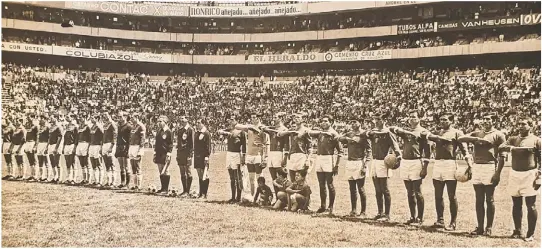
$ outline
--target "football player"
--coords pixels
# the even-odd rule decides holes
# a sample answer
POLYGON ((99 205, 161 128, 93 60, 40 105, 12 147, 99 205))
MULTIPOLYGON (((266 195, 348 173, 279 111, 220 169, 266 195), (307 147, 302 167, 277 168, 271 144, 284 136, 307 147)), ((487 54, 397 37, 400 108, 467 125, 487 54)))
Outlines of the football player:
POLYGON ((156 132, 156 139, 154 149, 154 156, 153 161, 157 164, 160 176, 161 188, 157 193, 163 193, 167 194, 169 190, 170 175, 169 174, 169 167, 171 159, 171 155, 173 147, 173 136, 172 132, 167 124, 169 119, 165 116, 160 116, 158 120, 158 125, 160 129, 156 132))
MULTIPOLYGON (((536 197, 540 188, 541 162, 541 147, 540 138, 532 134, 531 131, 533 124, 532 120, 525 118, 521 118, 517 123, 519 130, 519 135, 511 137, 504 143, 499 146, 500 152, 510 152, 512 157, 512 169, 509 176, 508 183, 508 190, 512 197, 513 205, 512 216, 513 214, 514 228, 511 238, 521 238, 522 218, 523 214, 522 206, 524 198, 527 208, 527 214, 528 228, 526 236, 524 240, 529 242, 534 241, 534 237, 538 213, 536 207, 536 197)), ((504 154, 501 153, 500 160, 505 161, 504 154)))
POLYGON ((62 127, 58 119, 58 114, 52 114, 50 120, 51 126, 49 130, 49 137, 48 142, 47 153, 49 156, 49 161, 50 161, 53 173, 53 179, 49 182, 54 183, 59 183, 61 175, 60 168, 60 159, 61 151, 59 151, 61 142, 62 141, 63 131, 62 127))
POLYGON ((100 160, 101 158, 101 153, 103 144, 104 132, 102 125, 99 123, 100 119, 100 114, 95 114, 91 116, 90 139, 90 144, 88 152, 93 172, 94 182, 90 184, 92 186, 100 188, 102 187, 102 177, 103 179, 102 171, 103 167, 100 160))
POLYGON ((14 118, 14 127, 16 127, 12 137, 11 154, 14 155, 17 164, 18 170, 18 175, 13 179, 18 180, 22 180, 25 174, 23 160, 23 146, 25 143, 26 135, 26 131, 24 125, 24 118, 20 117, 14 118))
POLYGON ((242 176, 240 170, 240 166, 243 160, 246 153, 246 134, 243 130, 234 129, 237 124, 236 118, 233 114, 228 118, 229 126, 229 130, 219 130, 217 134, 227 136, 226 166, 229 174, 230 180, 231 193, 232 197, 228 202, 230 203, 241 202, 241 194, 243 187, 242 180, 242 176))
POLYGON ((39 181, 43 182, 47 181, 49 176, 48 169, 48 161, 47 157, 49 137, 50 136, 49 131, 50 131, 49 124, 46 122, 49 118, 47 114, 41 114, 39 124, 40 129, 38 133, 38 142, 35 150, 37 154, 38 158, 39 170, 39 181))
MULTIPOLYGON (((269 127, 264 127, 263 131, 267 133, 269 137, 269 154, 268 158, 269 166, 269 170, 271 177, 273 181, 277 178, 277 171, 285 168, 288 156, 289 145, 289 141, 288 137, 281 137, 278 135, 280 132, 284 132, 288 130, 284 125, 283 121, 283 117, 282 113, 278 113, 274 115, 273 126, 269 127)), ((277 189, 274 185, 275 196, 278 193, 277 189)))
POLYGON ((289 171, 290 182, 295 182, 295 178, 296 172, 304 170, 307 171, 309 167, 309 157, 312 152, 311 143, 311 138, 309 134, 309 129, 304 125, 303 120, 303 114, 293 114, 293 122, 292 129, 283 132, 279 132, 278 135, 280 137, 287 137, 289 140, 290 149, 289 154, 289 159, 287 163, 287 167, 289 171))
POLYGON ((191 170, 193 155, 194 145, 194 129, 189 125, 188 121, 187 116, 184 115, 180 117, 181 125, 182 126, 177 132, 177 154, 176 159, 180 170, 181 178, 181 183, 183 190, 180 197, 190 196, 190 192, 192 181, 192 174, 191 170))
POLYGON ((440 129, 437 134, 429 134, 428 139, 435 143, 435 161, 432 174, 434 189, 435 187, 435 204, 437 216, 437 220, 432 227, 441 228, 451 231, 456 229, 456 222, 458 211, 458 202, 456 196, 457 181, 455 178, 455 173, 457 169, 456 157, 460 152, 467 160, 469 167, 471 163, 469 158, 467 144, 458 142, 459 137, 464 136, 463 132, 454 128, 452 124, 454 118, 451 113, 445 113, 440 116, 440 129), (450 203, 450 209, 451 219, 449 225, 445 227, 444 218, 444 201, 443 197, 444 187, 446 187, 450 203))
POLYGON ((89 122, 81 115, 80 125, 78 126, 78 130, 77 139, 78 143, 76 147, 76 155, 78 158, 79 163, 82 170, 82 175, 83 179, 79 184, 84 185, 90 184, 90 171, 88 163, 89 159, 90 133, 90 129, 89 122))
POLYGON ((130 140, 132 128, 131 124, 128 121, 128 113, 121 111, 118 115, 119 120, 118 132, 115 155, 119 163, 120 168, 121 184, 117 187, 120 189, 127 189, 130 183, 131 169, 128 168, 128 155, 130 144, 130 140))
POLYGON ((422 180, 427 176, 427 169, 431 154, 427 138, 429 132, 420 125, 420 119, 416 110, 410 112, 408 120, 409 128, 406 130, 400 128, 392 127, 389 129, 402 139, 404 143, 402 155, 400 174, 404 182, 407 191, 408 201, 410 212, 410 219, 406 221, 406 224, 422 225, 424 212, 424 200, 421 189, 422 180), (417 217, 416 214, 416 207, 417 209, 417 217))
POLYGON ((348 181, 350 189, 351 209, 349 216, 354 216, 358 215, 365 219, 366 215, 366 195, 364 187, 366 177, 369 165, 371 165, 372 152, 371 143, 368 137, 367 131, 361 129, 361 122, 358 120, 351 120, 351 131, 347 134, 339 137, 337 141, 347 144, 348 152, 348 159, 346 163, 346 177, 348 181), (358 193, 360 197, 360 214, 357 213, 357 197, 358 193))
POLYGON ((28 161, 30 168, 30 177, 27 178, 27 180, 32 182, 37 180, 36 177, 36 150, 35 152, 37 141, 37 137, 39 129, 39 125, 37 121, 34 113, 31 113, 27 119, 28 131, 26 135, 26 142, 24 148, 24 150, 27 156, 28 161))
POLYGON ((130 190, 139 191, 142 189, 142 174, 140 165, 142 157, 144 153, 144 145, 146 134, 146 128, 144 124, 140 120, 139 113, 133 113, 131 120, 132 122, 132 127, 130 139, 130 145, 128 154, 130 158, 130 162, 132 169, 132 174, 134 177, 134 185, 130 190))
POLYGON ((68 123, 64 135, 64 139, 63 152, 65 160, 68 173, 67 179, 66 183, 69 184, 74 185, 76 180, 75 165, 75 158, 76 150, 78 143, 78 129, 77 124, 75 119, 74 121, 72 114, 67 116, 67 121, 68 123))
POLYGON ((491 236, 495 212, 494 195, 495 189, 500 180, 500 176, 504 162, 498 160, 498 149, 500 145, 506 141, 505 135, 500 131, 494 128, 494 120, 497 114, 489 113, 483 116, 482 124, 483 130, 478 130, 470 133, 458 139, 459 142, 468 142, 474 144, 473 154, 472 177, 471 181, 475 191, 476 207, 476 211, 478 226, 475 230, 471 232, 471 235, 480 235, 491 236), (484 217, 486 214, 486 209, 483 205, 487 203, 487 225, 484 232, 484 217))
POLYGON ((325 116, 321 121, 321 125, 322 131, 309 131, 309 135, 318 139, 317 148, 317 157, 315 166, 317 174, 317 178, 319 183, 321 204, 319 210, 318 208, 317 213, 323 213, 327 211, 329 215, 333 215, 333 210, 336 193, 333 182, 333 177, 337 175, 341 156, 342 156, 342 144, 338 141, 339 135, 331 126, 333 120, 331 116, 325 116), (326 186, 329 193, 329 205, 326 210, 327 191, 326 192, 326 186))
POLYGON ((11 153, 12 139, 15 128, 9 119, 5 118, 4 121, 2 125, 3 131, 3 143, 2 148, 7 168, 7 170, 8 174, 1 179, 5 180, 10 180, 14 178, 13 175, 12 155, 11 153))
POLYGON ((110 189, 114 187, 115 177, 115 168, 113 158, 113 150, 115 146, 117 139, 117 135, 118 133, 116 124, 113 121, 109 113, 105 113, 103 118, 105 122, 103 138, 103 144, 101 153, 105 165, 107 177, 107 181, 104 185, 104 187, 110 189))
POLYGON ((206 122, 202 119, 198 119, 196 122, 196 126, 197 130, 194 137, 194 167, 198 173, 199 181, 199 193, 198 198, 205 198, 206 200, 209 186, 209 158, 211 154, 211 135, 206 127, 206 122))

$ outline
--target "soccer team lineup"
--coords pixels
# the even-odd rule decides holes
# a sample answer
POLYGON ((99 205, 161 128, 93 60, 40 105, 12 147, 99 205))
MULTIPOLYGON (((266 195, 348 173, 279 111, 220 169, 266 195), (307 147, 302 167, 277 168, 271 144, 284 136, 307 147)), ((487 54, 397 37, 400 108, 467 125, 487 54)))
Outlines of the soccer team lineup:
MULTIPOLYGON (((421 126, 417 110, 408 114, 408 126, 403 128, 385 125, 386 114, 374 113, 370 118, 375 126, 369 130, 361 128, 365 119, 349 120, 349 132, 340 135, 332 126, 333 118, 327 115, 319 119, 319 127, 308 128, 304 123, 303 113, 286 114, 280 113, 274 115, 270 125, 264 125, 257 113, 250 114, 250 124, 239 124, 235 115, 228 116, 227 128, 216 132, 228 141, 224 169, 228 172, 231 197, 226 203, 259 206, 269 209, 306 213, 316 216, 334 216, 336 191, 343 191, 334 187, 334 181, 348 180, 351 208, 348 217, 374 220, 385 223, 390 221, 391 199, 388 183, 396 173, 404 183, 407 196, 394 196, 394 199, 407 199, 411 217, 403 224, 413 226, 423 226, 425 205, 423 195, 434 191, 437 219, 431 227, 452 231, 457 230, 458 203, 455 195, 458 183, 472 183, 476 204, 476 214, 478 226, 469 233, 474 236, 492 236, 492 226, 495 214, 494 192, 501 179, 508 182, 506 190, 520 209, 524 198, 528 211, 528 229, 523 240, 532 242, 537 220, 536 199, 540 186, 540 139, 531 133, 532 121, 526 117, 517 122, 519 135, 508 138, 492 124, 497 113, 485 113, 479 127, 467 135, 453 127, 453 114, 442 113, 439 123, 441 127, 438 133, 432 133, 421 126), (365 181, 370 178, 374 185, 376 200, 373 204, 365 193, 365 181), (444 223, 444 188, 448 194, 450 214, 449 223, 444 223), (308 174, 317 174, 319 199, 315 187, 306 180, 308 174), (501 174, 508 155, 511 161, 511 169, 508 176, 501 174), (378 214, 371 216, 366 211, 367 202, 377 206, 378 214), (433 182, 434 189, 426 189, 422 194, 421 185, 424 180, 433 182), (262 174, 266 170, 273 181, 267 184, 262 174), (319 202, 318 210, 309 210, 309 204, 319 202), (429 160, 434 160, 432 174, 428 175, 429 160), (344 161, 343 174, 338 176, 340 161, 344 161), (459 164, 459 157, 464 159, 465 164, 459 164), (288 128, 284 123, 285 119, 290 120, 288 128)), ((207 199, 213 178, 209 173, 212 151, 212 137, 204 118, 196 118, 191 125, 187 116, 180 116, 180 125, 173 133, 167 116, 159 116, 152 161, 158 170, 156 175, 142 175, 141 162, 144 151, 146 127, 140 120, 140 114, 121 111, 117 113, 95 113, 85 120, 71 112, 65 115, 58 113, 34 113, 3 119, 3 143, 4 165, 8 168, 3 180, 60 184, 91 187, 116 191, 123 190, 190 199, 207 199), (178 163, 182 187, 178 190, 171 189, 169 168, 172 160, 178 163), (142 183, 143 177, 159 178, 160 187, 149 186, 146 190, 142 183), (67 172, 62 172, 60 165, 61 156, 65 161, 67 172), (199 188, 196 192, 191 191, 195 179, 199 188), (193 168, 197 174, 192 176, 193 168)), ((514 224, 519 224, 513 232, 512 238, 521 238, 521 213, 514 208, 514 224)))

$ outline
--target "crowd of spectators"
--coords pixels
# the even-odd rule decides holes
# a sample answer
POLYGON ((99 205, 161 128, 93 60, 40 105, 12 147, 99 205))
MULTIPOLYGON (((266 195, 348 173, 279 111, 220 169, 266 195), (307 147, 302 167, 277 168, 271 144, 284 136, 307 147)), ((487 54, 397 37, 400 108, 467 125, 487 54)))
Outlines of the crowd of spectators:
MULTIPOLYGON (((10 64, 2 64, 3 81, 11 87, 3 98, 10 101, 9 105, 4 104, 3 111, 7 117, 33 109, 56 112, 87 114, 95 112, 128 110, 142 113, 150 135, 156 130, 156 120, 159 115, 168 115, 175 128, 181 114, 188 115, 191 120, 203 116, 209 123, 208 127, 212 132, 225 127, 225 116, 236 114, 241 117, 241 122, 246 122, 251 112, 262 113, 264 122, 269 124, 273 113, 284 112, 288 113, 301 112, 306 113, 306 122, 311 126, 315 126, 322 115, 333 115, 339 130, 349 118, 368 119, 373 112, 387 113, 389 125, 402 125, 409 110, 418 110, 423 117, 422 125, 433 131, 437 129, 438 116, 443 112, 450 111, 455 114, 457 127, 467 132, 473 130, 482 113, 490 111, 498 113, 497 127, 514 134, 517 117, 529 117, 536 121, 536 134, 541 134, 538 130, 540 117, 540 69, 521 70, 517 68, 507 68, 497 71, 491 71, 479 68, 459 74, 443 70, 429 70, 385 72, 376 72, 351 76, 316 75, 309 77, 301 77, 292 82, 267 82, 263 79, 251 81, 240 78, 223 78, 216 82, 207 82, 201 78, 171 77, 161 82, 151 80, 145 75, 127 75, 123 77, 104 77, 97 73, 65 72, 63 76, 54 79, 37 73, 39 69, 10 64)), ((364 125, 371 126, 369 120, 364 125)))
MULTIPOLYGON (((447 2, 442 3, 432 3, 421 5, 410 5, 393 8, 369 9, 338 13, 317 14, 308 16, 257 18, 192 18, 180 17, 176 18, 162 17, 129 16, 101 13, 94 13, 65 9, 46 8, 13 3, 3 4, 2 17, 7 18, 29 20, 41 22, 68 23, 72 25, 155 32, 194 33, 255 33, 288 32, 315 30, 325 30, 370 27, 440 21, 475 19, 495 17, 516 16, 520 14, 540 13, 540 4, 533 2, 447 2)), ((213 5, 207 1, 206 6, 213 5)), ((186 3, 192 5, 197 5, 197 3, 186 3)), ((159 2, 154 4, 164 4, 159 2)))
POLYGON ((138 41, 101 37, 94 37, 74 35, 65 35, 43 32, 24 31, 9 29, 3 31, 2 41, 17 42, 45 45, 51 45, 104 50, 143 52, 152 53, 166 53, 196 55, 225 55, 276 54, 301 54, 331 52, 356 51, 434 47, 450 45, 459 45, 517 41, 533 39, 540 39, 540 32, 534 33, 532 29, 519 29, 514 32, 509 30, 493 31, 474 31, 458 33, 420 34, 401 35, 389 37, 369 37, 335 40, 297 41, 274 43, 178 43, 174 42, 138 41))

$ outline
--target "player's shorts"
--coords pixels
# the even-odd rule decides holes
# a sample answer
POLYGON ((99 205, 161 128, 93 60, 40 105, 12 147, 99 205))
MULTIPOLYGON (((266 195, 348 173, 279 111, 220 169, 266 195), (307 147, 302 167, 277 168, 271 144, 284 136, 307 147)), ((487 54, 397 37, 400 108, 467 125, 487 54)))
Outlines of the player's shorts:
MULTIPOLYGON (((111 143, 104 143, 102 146, 101 150, 101 154, 104 156, 113 156, 113 153, 108 154, 108 152, 107 154, 109 148, 111 147, 111 143)), ((111 148, 111 152, 115 151, 115 147, 111 148)))
POLYGON ((294 154, 290 154, 290 156, 287 167, 289 170, 296 171, 302 170, 307 162, 307 155, 303 153, 292 153, 294 154))
POLYGON ((166 164, 167 154, 168 153, 156 153, 153 158, 153 162, 157 164, 165 165, 166 164))
POLYGON ((206 165, 205 162, 205 157, 203 156, 199 156, 195 155, 194 158, 194 168, 197 169, 204 169, 206 165))
POLYGON ((76 148, 76 155, 79 156, 88 156, 89 150, 89 143, 87 142, 79 142, 76 148))
POLYGON ((63 155, 73 155, 74 153, 74 149, 75 145, 73 144, 69 144, 71 145, 65 145, 63 149, 63 155))
POLYGON ((129 145, 117 145, 115 149, 115 157, 120 158, 128 158, 129 145))
POLYGON ((433 166, 432 177, 435 180, 441 181, 445 181, 456 180, 455 175, 457 168, 457 164, 455 160, 436 160, 433 166))
POLYGON ((471 183, 474 185, 492 185, 491 180, 496 171, 495 166, 496 165, 492 163, 488 164, 476 164, 474 163, 471 168, 472 176, 471 183))
POLYGON ((392 170, 387 168, 384 162, 384 160, 377 160, 373 159, 371 163, 371 175, 372 177, 381 178, 388 178, 393 176, 393 172, 392 170))
MULTIPOLYGON (((51 155, 55 154, 53 153, 56 147, 56 144, 50 144, 49 143, 48 148, 47 154, 51 155)), ((62 152, 58 150, 57 149, 57 154, 59 154, 62 152)))
POLYGON ((316 159, 315 166, 316 173, 317 172, 324 172, 329 173, 333 172, 334 163, 334 159, 333 155, 318 155, 316 159))
POLYGON ((11 146, 11 142, 3 142, 2 147, 3 154, 11 154, 9 150, 11 146))
POLYGON ((356 180, 361 179, 365 177, 367 172, 361 175, 361 171, 364 166, 364 162, 363 160, 359 160, 355 161, 347 160, 349 161, 346 161, 345 173, 346 180, 356 180))
POLYGON ((37 147, 37 151, 36 154, 40 156, 46 156, 47 154, 48 143, 38 143, 37 147))
POLYGON ((282 167, 283 156, 283 152, 281 151, 270 151, 268 154, 268 166, 271 168, 278 168, 282 167))
POLYGON ((401 162, 400 171, 400 175, 401 179, 411 181, 420 180, 421 178, 420 174, 422 169, 422 164, 421 160, 417 159, 413 160, 409 160, 403 159, 401 162))
POLYGON ((533 184, 536 179, 537 169, 533 169, 528 171, 516 171, 512 169, 510 172, 508 182, 507 189, 509 194, 513 197, 521 197, 536 196, 538 193, 538 191, 534 189, 533 184))
POLYGON ((140 159, 141 157, 141 155, 139 155, 140 147, 139 145, 131 145, 129 146, 128 155, 130 159, 140 159))
POLYGON ((33 148, 35 147, 36 142, 34 141, 29 141, 25 143, 23 147, 24 152, 31 153, 33 152, 33 148))
POLYGON ((226 152, 226 165, 227 169, 231 169, 236 170, 238 169, 240 164, 241 164, 241 157, 240 152, 228 152, 230 151, 226 152))
POLYGON ((262 163, 261 156, 262 155, 246 155, 245 158, 245 164, 260 164, 262 163))
MULTIPOLYGON (((13 144, 13 155, 19 156, 24 155, 24 151, 21 147, 21 151, 20 149, 18 153, 17 151, 21 145, 19 145, 13 144)), ((24 143, 22 146, 24 147, 24 143)))
POLYGON ((90 145, 89 148, 89 154, 90 158, 100 158, 101 156, 101 154, 100 154, 102 146, 100 145, 90 145))

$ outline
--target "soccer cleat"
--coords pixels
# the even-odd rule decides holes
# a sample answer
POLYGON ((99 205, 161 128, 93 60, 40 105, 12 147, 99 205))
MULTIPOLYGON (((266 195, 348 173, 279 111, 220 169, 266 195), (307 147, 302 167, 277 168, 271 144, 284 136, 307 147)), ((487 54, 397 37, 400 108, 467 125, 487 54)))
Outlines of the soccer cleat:
POLYGON ((456 225, 455 223, 451 223, 443 229, 447 230, 445 231, 455 231, 456 229, 456 225))
POLYGON ((326 209, 324 207, 320 207, 316 212, 317 213, 322 213, 326 212, 326 209))
POLYGON ((423 224, 423 219, 417 218, 416 219, 416 220, 413 224, 413 225, 418 226, 422 226, 423 224))
POLYGON ((492 228, 486 228, 486 229, 483 235, 486 236, 491 237, 492 235, 492 228))
POLYGON ((517 230, 514 230, 512 235, 509 237, 515 239, 520 239, 521 237, 521 231, 517 230))
POLYGON ((14 179, 19 180, 23 180, 23 177, 22 176, 18 176, 14 179))
POLYGON ((2 180, 6 180, 11 176, 7 175, 3 177, 2 176, 2 180))
POLYGON ((390 219, 389 215, 382 215, 381 217, 377 219, 377 221, 382 222, 389 222, 390 220, 390 219))
POLYGON ((232 198, 233 199, 228 200, 227 202, 228 204, 232 204, 235 203, 236 200, 232 198))
POLYGON ((412 217, 403 224, 408 225, 410 225, 417 222, 417 219, 413 217, 412 217))
POLYGON ((524 240, 526 242, 530 242, 534 241, 534 234, 533 236, 525 237, 524 240))
POLYGON ((354 217, 358 215, 357 214, 356 211, 352 211, 346 216, 350 217, 354 217))
POLYGON ((436 222, 435 222, 432 227, 435 228, 445 228, 445 226, 444 221, 440 220, 436 222))
POLYGON ((382 218, 383 216, 383 214, 379 214, 381 213, 377 214, 373 219, 374 220, 378 220, 382 218))
POLYGON ((368 218, 367 217, 366 213, 362 212, 363 213, 359 213, 357 216, 362 219, 368 218))
POLYGON ((10 175, 11 176, 8 176, 7 180, 12 181, 16 179, 15 177, 10 175))
POLYGON ((471 232, 470 231, 470 235, 483 235, 484 233, 484 231, 480 228, 477 227, 476 229, 471 232))

